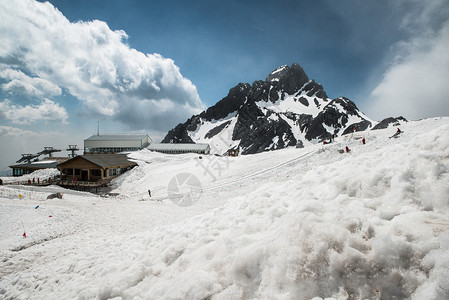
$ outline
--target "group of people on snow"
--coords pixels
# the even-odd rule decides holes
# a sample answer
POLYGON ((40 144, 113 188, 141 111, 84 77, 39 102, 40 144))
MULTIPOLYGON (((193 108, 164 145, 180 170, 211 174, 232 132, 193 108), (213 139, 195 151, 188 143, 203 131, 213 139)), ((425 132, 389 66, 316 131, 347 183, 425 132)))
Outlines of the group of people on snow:
MULTIPOLYGON (((334 140, 335 135, 333 134, 330 139, 329 141, 323 141, 323 145, 329 144, 333 142, 334 140)), ((392 136, 389 138, 397 138, 402 132, 398 127, 396 133, 392 136)), ((347 146, 345 146, 345 151, 346 153, 350 153, 351 151, 351 149, 347 146)), ((366 140, 364 136, 362 139, 362 144, 364 145, 366 144, 366 140)), ((352 132, 354 132, 354 125, 352 128, 352 132)), ((343 153, 342 149, 340 153, 343 153)))

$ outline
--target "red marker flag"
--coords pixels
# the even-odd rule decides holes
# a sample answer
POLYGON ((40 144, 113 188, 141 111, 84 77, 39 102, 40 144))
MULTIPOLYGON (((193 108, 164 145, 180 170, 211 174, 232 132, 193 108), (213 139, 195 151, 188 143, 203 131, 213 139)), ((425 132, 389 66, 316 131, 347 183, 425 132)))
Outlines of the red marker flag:
POLYGON ((24 232, 22 236, 26 238, 27 237, 24 225, 22 219, 21 221, 24 232))

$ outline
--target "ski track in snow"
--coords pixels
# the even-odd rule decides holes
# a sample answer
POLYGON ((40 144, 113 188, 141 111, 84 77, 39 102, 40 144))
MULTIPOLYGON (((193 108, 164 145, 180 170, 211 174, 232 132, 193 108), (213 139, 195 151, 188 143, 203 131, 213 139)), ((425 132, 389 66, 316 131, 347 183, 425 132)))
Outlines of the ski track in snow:
POLYGON ((130 155, 140 165, 114 181, 116 196, 108 198, 52 187, 40 188, 20 186, 0 186, 0 298, 11 299, 313 299, 449 299, 449 118, 437 118, 408 123, 400 127, 404 132, 396 139, 389 139, 396 128, 356 133, 338 138, 334 144, 314 145, 301 149, 288 149, 232 158, 221 158, 189 154, 176 156, 154 153, 144 150, 130 155), (199 178, 203 188, 197 203, 189 207, 175 206, 167 197, 167 184, 174 175, 187 171, 199 178), (63 199, 46 200, 47 194, 63 190, 63 199), (346 146, 352 150, 349 154, 337 152, 346 146), (361 137, 366 137, 367 144, 362 146, 361 137), (152 189, 153 197, 149 198, 147 189, 152 189), (215 171, 217 163, 223 168, 215 171), (22 237, 24 229, 28 237, 22 237))

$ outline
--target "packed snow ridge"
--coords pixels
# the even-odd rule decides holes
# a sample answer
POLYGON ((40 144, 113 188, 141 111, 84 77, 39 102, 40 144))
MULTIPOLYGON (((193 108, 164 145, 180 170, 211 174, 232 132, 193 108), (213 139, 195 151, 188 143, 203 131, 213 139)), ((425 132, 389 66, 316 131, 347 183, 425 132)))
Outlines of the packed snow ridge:
MULTIPOLYGON (((407 122, 400 127, 402 133, 396 138, 390 138, 397 130, 395 126, 373 131, 364 131, 338 137, 332 144, 320 144, 236 157, 158 154, 144 150, 129 154, 139 165, 114 181, 116 195, 108 198, 53 187, 28 189, 24 186, 0 186, 0 299, 338 299, 449 299, 449 123, 449 117, 407 122), (202 185, 191 206, 176 206, 170 197, 170 184, 184 172, 196 177, 202 185), (47 195, 56 191, 64 192, 63 199, 46 199, 47 195), (347 145, 349 152, 340 153, 347 145)), ((192 195, 181 180, 175 186, 187 190, 182 196, 192 195)))

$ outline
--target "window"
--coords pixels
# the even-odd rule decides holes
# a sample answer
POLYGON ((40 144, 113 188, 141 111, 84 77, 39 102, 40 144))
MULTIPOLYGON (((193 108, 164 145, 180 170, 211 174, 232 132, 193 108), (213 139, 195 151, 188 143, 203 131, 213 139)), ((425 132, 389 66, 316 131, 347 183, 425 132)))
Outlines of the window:
POLYGON ((22 176, 23 174, 23 169, 17 168, 13 168, 13 175, 16 176, 22 176))
POLYGON ((95 177, 101 177, 101 170, 97 169, 93 169, 92 171, 91 169, 91 175, 95 177))
POLYGON ((109 169, 109 176, 113 176, 117 175, 117 169, 113 168, 114 169, 109 169))

